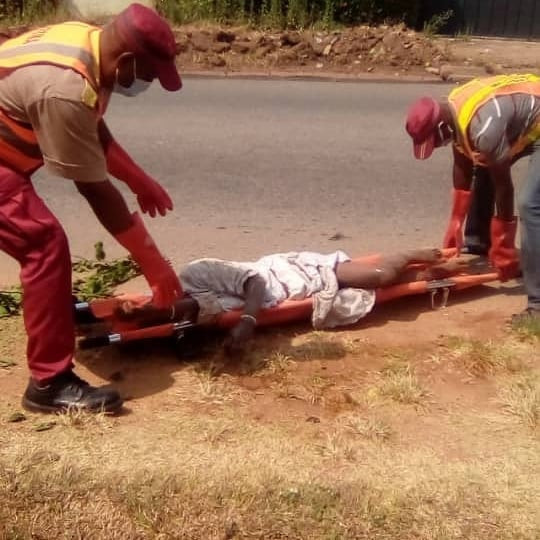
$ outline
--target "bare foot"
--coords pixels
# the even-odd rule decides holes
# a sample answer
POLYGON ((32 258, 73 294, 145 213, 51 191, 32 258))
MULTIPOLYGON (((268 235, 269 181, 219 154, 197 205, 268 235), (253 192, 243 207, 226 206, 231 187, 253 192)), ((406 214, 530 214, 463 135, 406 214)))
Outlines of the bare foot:
POLYGON ((413 263, 434 263, 442 258, 442 250, 435 248, 420 248, 422 249, 412 250, 410 254, 413 263))

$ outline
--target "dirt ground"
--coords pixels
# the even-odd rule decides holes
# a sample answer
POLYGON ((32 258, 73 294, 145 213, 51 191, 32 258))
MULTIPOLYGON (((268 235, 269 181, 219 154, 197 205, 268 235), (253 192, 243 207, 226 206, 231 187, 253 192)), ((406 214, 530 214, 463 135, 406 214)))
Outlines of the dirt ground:
POLYGON ((373 27, 363 26, 332 32, 305 31, 301 32, 263 32, 240 28, 232 28, 187 26, 175 29, 179 56, 179 65, 185 73, 215 72, 231 76, 249 73, 274 76, 302 76, 360 78, 369 77, 431 79, 462 81, 474 76, 535 69, 539 66, 540 43, 492 39, 473 38, 469 36, 450 38, 425 35, 398 25, 373 27))
POLYGON ((18 317, 3 319, 0 329, 0 423, 0 497, 0 538, 66 538, 178 539, 273 538, 407 539, 534 540, 540 533, 538 506, 540 479, 540 375, 537 338, 508 332, 505 309, 518 310, 522 302, 520 285, 513 282, 454 294, 447 309, 432 311, 426 296, 379 306, 362 324, 336 332, 312 332, 306 323, 260 332, 245 358, 224 359, 219 345, 221 336, 205 336, 203 352, 196 357, 178 359, 171 344, 158 341, 79 352, 78 372, 92 382, 113 384, 127 400, 123 415, 112 418, 80 415, 44 416, 22 412, 19 399, 27 379, 22 323, 18 317))

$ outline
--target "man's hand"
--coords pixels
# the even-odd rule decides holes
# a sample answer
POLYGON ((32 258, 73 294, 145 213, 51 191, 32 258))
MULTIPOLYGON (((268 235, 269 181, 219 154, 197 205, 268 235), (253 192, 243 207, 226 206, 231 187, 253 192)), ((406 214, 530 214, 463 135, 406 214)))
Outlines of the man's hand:
POLYGON ((158 183, 147 175, 146 178, 139 182, 134 182, 128 183, 133 192, 137 195, 137 199, 142 212, 147 213, 154 218, 158 213, 162 216, 166 215, 167 210, 172 210, 173 206, 172 201, 166 190, 158 183))
POLYGON ((135 213, 132 217, 132 225, 126 230, 116 234, 115 237, 121 245, 127 249, 140 268, 152 290, 154 307, 161 308, 171 306, 177 298, 181 297, 183 293, 178 277, 169 263, 164 258, 159 251, 153 240, 148 233, 139 215, 135 213))
POLYGON ((462 222, 457 219, 451 218, 451 219, 447 227, 443 241, 443 248, 456 248, 458 257, 460 253, 463 246, 463 239, 462 222))
POLYGON ((231 331, 224 344, 225 352, 230 356, 240 355, 244 352, 248 342, 253 336, 256 324, 255 320, 250 318, 243 318, 231 331))

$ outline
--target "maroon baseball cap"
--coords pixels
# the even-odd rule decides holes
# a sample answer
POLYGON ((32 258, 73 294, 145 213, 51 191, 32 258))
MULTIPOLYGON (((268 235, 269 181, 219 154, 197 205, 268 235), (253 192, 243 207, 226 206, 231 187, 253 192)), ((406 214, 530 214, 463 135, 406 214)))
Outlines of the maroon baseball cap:
POLYGON ((440 105, 436 100, 430 97, 423 97, 415 102, 409 110, 406 123, 406 129, 413 140, 413 144, 414 154, 417 159, 426 159, 430 157, 435 147, 436 129, 440 120, 440 105))
POLYGON ((158 78, 163 88, 170 91, 178 91, 183 85, 175 63, 176 45, 173 33, 167 22, 154 10, 138 3, 132 3, 114 19, 114 24, 120 36, 125 40, 131 51, 137 56, 142 56, 156 68, 158 78))

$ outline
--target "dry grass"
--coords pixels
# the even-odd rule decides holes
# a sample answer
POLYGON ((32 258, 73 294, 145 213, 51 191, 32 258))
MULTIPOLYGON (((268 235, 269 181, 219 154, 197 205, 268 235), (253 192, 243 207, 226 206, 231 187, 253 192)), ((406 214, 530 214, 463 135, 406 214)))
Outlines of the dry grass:
POLYGON ((363 417, 355 414, 343 418, 345 430, 353 434, 369 441, 384 442, 389 441, 394 433, 393 428, 386 422, 380 418, 363 417))
POLYGON ((336 461, 343 460, 351 462, 355 461, 357 456, 355 447, 339 432, 332 432, 334 433, 327 434, 323 440, 315 445, 315 449, 325 458, 329 458, 336 461))
POLYGON ((311 360, 315 359, 326 360, 333 360, 345 357, 351 351, 351 340, 346 341, 337 335, 328 332, 320 331, 315 331, 301 338, 299 344, 294 344, 284 352, 293 360, 311 360))
MULTIPOLYGON (((540 533, 540 440, 525 429, 509 427, 507 413, 536 431, 540 418, 539 380, 532 366, 527 376, 513 373, 502 363, 493 365, 501 387, 498 399, 505 414, 487 397, 474 401, 474 407, 460 401, 461 395, 491 383, 480 378, 459 388, 452 408, 424 407, 429 395, 423 365, 409 352, 379 350, 376 367, 386 360, 386 366, 374 375, 370 368, 347 372, 347 366, 356 366, 355 344, 332 334, 317 333, 308 335, 309 346, 295 357, 288 349, 260 353, 266 359, 261 370, 273 380, 262 397, 245 389, 234 375, 220 373, 212 361, 177 368, 172 389, 131 402, 132 413, 122 417, 76 413, 48 417, 26 414, 22 422, 8 422, 20 404, 10 397, 0 402, 0 539, 87 539, 136 540, 176 538, 209 540, 238 539, 469 540, 538 540, 540 533), (352 356, 342 370, 312 371, 307 360, 327 355, 334 359, 337 352, 352 356), (342 385, 359 398, 340 404, 341 410, 322 406, 342 385), (378 397, 368 404, 362 400, 372 386, 378 397), (36 427, 54 421, 50 429, 37 432, 36 427), (281 388, 290 399, 277 399, 281 388), (395 402, 415 405, 411 407, 394 406, 395 402), (310 346, 313 357, 305 356, 310 346)), ((0 371, 0 381, 11 384, 23 371, 22 365, 0 371)), ((523 343, 522 356, 537 364, 537 349, 534 343, 523 343)), ((431 378, 448 366, 443 362, 429 364, 431 378)), ((370 359, 378 353, 373 345, 370 359)))
POLYGON ((508 414, 518 418, 521 423, 532 430, 537 430, 540 425, 540 381, 537 376, 531 375, 524 375, 503 385, 499 393, 498 400, 502 407, 508 414))
POLYGON ((529 340, 533 340, 533 342, 538 342, 540 339, 540 318, 532 318, 525 318, 518 322, 512 324, 512 330, 522 339, 529 340))
POLYGON ((479 377, 501 373, 515 373, 523 370, 526 364, 525 358, 528 354, 528 349, 518 342, 511 339, 503 341, 485 341, 452 337, 447 340, 446 346, 450 352, 450 356, 456 364, 463 368, 472 376, 479 377))
POLYGON ((268 357, 265 367, 265 371, 274 375, 279 374, 285 373, 294 367, 295 363, 292 358, 288 355, 280 351, 273 351, 268 357))
POLYGON ((222 404, 232 400, 234 396, 234 389, 229 384, 227 380, 222 377, 216 377, 212 371, 203 371, 198 373, 198 392, 194 392, 193 397, 199 401, 199 402, 213 404, 222 404))
POLYGON ((271 350, 255 348, 249 351, 249 353, 242 359, 240 369, 242 374, 251 374, 256 373, 276 375, 282 375, 294 368, 295 362, 291 356, 282 350, 271 350))
POLYGON ((379 381, 376 387, 376 393, 382 397, 387 398, 399 403, 419 406, 423 406, 430 394, 420 383, 418 377, 415 375, 414 370, 409 363, 400 363, 392 362, 385 368, 381 372, 379 381))
POLYGON ((101 426, 89 426, 84 430, 60 423, 54 431, 38 434, 15 432, 2 435, 0 455, 0 538, 100 538, 123 539, 185 538, 202 539, 243 538, 345 538, 371 540, 396 538, 435 539, 535 539, 540 531, 537 503, 540 497, 540 463, 537 453, 508 451, 503 457, 450 462, 423 451, 410 451, 396 459, 392 451, 376 445, 373 452, 338 432, 323 433, 314 445, 299 435, 274 426, 268 428, 232 417, 214 419, 184 414, 179 410, 171 417, 157 418, 152 426, 141 426, 136 435, 119 421, 105 437, 100 435, 101 426))

